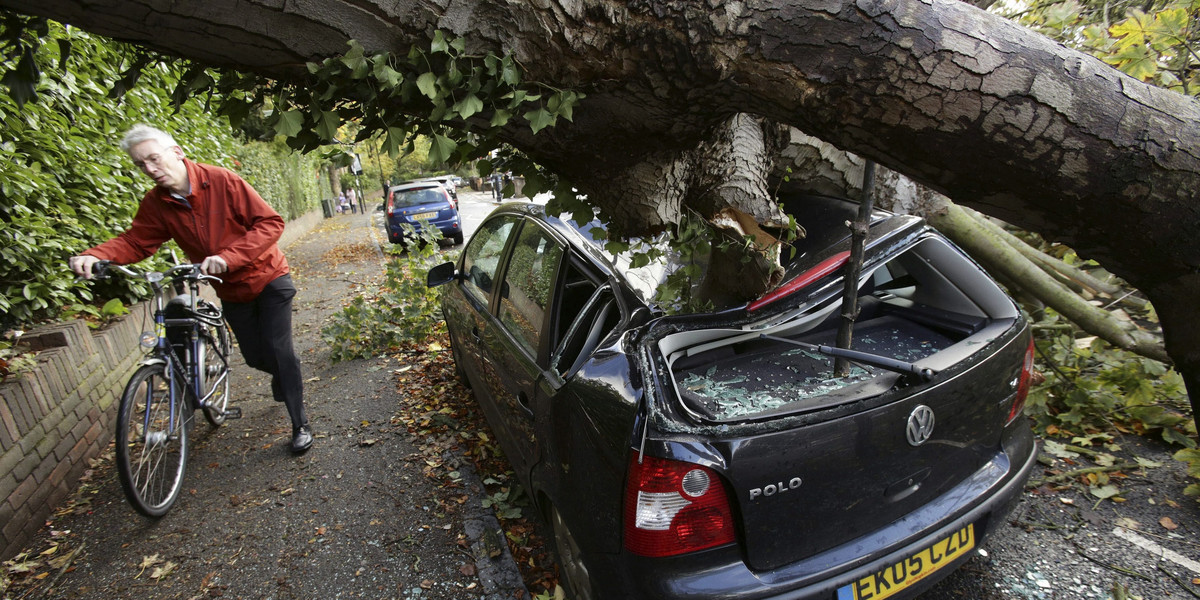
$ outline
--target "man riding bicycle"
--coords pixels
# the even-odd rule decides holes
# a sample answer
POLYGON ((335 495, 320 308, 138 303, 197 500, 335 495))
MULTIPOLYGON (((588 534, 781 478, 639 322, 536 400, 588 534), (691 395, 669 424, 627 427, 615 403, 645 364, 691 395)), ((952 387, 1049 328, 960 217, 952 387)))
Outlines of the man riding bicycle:
POLYGON ((314 439, 303 407, 303 378, 292 340, 291 305, 296 290, 290 278, 288 263, 277 244, 286 224, 248 183, 228 169, 190 161, 169 133, 144 125, 136 125, 127 132, 119 145, 138 167, 157 184, 144 195, 129 230, 68 260, 75 274, 91 279, 93 264, 101 259, 129 265, 149 257, 164 243, 173 238, 191 262, 200 263, 202 273, 221 277, 224 283, 214 284, 227 321, 237 339, 247 365, 271 374, 273 398, 285 404, 292 422, 293 433, 290 450, 301 454, 310 448, 314 439))

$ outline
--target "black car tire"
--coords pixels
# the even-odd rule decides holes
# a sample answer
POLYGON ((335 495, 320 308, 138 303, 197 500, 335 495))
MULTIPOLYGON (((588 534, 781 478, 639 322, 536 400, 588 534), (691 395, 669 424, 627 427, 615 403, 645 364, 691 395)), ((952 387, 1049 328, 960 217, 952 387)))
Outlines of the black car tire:
POLYGON ((457 232, 459 233, 454 234, 453 239, 454 245, 462 245, 464 242, 464 234, 461 232, 457 232))
POLYGON ((594 592, 588 569, 582 558, 582 553, 576 540, 563 520, 556 507, 550 506, 551 522, 560 570, 560 578, 569 598, 573 600, 596 600, 597 596, 594 592))

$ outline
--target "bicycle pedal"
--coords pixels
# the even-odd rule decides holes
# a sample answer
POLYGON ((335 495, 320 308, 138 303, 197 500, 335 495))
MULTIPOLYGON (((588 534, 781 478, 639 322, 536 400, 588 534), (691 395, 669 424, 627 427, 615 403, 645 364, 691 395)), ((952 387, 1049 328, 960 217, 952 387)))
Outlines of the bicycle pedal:
POLYGON ((224 415, 226 419, 238 419, 242 417, 242 412, 240 407, 231 407, 224 410, 224 415))

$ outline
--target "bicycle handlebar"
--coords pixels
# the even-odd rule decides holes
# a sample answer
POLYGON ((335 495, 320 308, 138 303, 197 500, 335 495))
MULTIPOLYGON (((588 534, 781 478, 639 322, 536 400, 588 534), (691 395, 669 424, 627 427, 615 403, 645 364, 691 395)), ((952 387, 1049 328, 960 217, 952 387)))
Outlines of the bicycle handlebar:
POLYGON ((200 270, 201 264, 185 264, 173 266, 165 271, 136 271, 123 265, 112 263, 112 261, 102 260, 93 264, 92 273, 95 278, 102 279, 109 277, 108 270, 113 269, 129 277, 142 278, 153 283, 167 277, 174 279, 194 280, 200 282, 206 281, 222 283, 222 279, 214 276, 203 274, 200 270))

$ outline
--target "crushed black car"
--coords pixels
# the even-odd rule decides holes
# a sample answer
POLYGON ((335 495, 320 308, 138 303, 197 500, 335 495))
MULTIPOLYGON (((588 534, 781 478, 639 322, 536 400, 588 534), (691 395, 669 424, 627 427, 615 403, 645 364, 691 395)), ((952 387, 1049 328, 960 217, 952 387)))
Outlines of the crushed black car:
POLYGON ((633 267, 627 255, 612 256, 593 235, 596 226, 548 216, 537 204, 505 204, 488 216, 454 262, 430 269, 429 285, 443 285, 442 304, 457 368, 475 395, 519 479, 552 528, 570 598, 874 599, 914 597, 960 565, 1004 519, 1035 463, 1035 442, 1022 410, 1032 368, 1031 333, 1019 308, 976 263, 919 218, 874 212, 857 290, 861 312, 855 326, 853 367, 847 376, 834 377, 832 355, 851 240, 845 222, 854 218, 857 204, 835 198, 807 197, 790 205, 806 232, 779 288, 748 304, 711 313, 670 315, 654 304, 655 291, 672 267, 669 263, 633 267))

